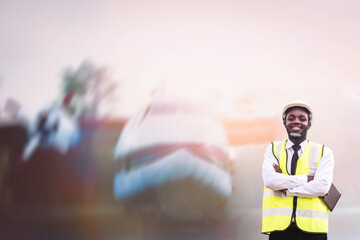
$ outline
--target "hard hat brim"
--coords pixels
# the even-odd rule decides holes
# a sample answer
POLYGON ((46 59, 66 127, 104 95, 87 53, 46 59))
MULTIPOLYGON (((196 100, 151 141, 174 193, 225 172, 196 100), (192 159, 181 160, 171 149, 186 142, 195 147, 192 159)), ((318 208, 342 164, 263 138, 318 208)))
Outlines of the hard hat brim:
POLYGON ((284 107, 282 115, 283 114, 285 114, 288 110, 289 109, 295 107, 300 107, 304 108, 308 110, 311 115, 312 113, 312 111, 309 105, 308 106, 305 102, 301 101, 294 101, 288 104, 284 107))

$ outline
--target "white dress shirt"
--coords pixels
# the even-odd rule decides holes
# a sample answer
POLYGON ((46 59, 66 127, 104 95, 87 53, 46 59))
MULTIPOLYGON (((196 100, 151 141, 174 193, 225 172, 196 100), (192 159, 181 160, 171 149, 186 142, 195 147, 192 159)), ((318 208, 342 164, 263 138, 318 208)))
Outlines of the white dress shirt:
MULTIPOLYGON (((291 196, 306 197, 310 198, 314 197, 323 196, 329 191, 333 177, 334 161, 333 152, 329 148, 325 147, 324 148, 323 156, 312 181, 307 182, 307 175, 289 175, 282 173, 277 173, 272 164, 279 164, 272 151, 272 144, 269 144, 264 155, 264 159, 262 171, 263 180, 266 187, 276 190, 281 190, 286 189, 287 196, 291 196)), ((285 145, 288 157, 287 162, 287 169, 290 174, 291 171, 291 162, 294 151, 292 147, 295 144, 288 140, 285 145)), ((308 144, 308 140, 304 140, 300 145, 298 152, 299 158, 308 144)))

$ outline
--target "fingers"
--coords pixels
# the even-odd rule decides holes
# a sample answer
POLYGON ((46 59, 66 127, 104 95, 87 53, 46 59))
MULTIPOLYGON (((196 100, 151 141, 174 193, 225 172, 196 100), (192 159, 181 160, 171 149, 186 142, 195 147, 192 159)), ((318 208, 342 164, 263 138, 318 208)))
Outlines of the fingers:
POLYGON ((279 166, 280 165, 278 165, 274 163, 273 164, 274 170, 279 173, 282 173, 282 171, 279 166))

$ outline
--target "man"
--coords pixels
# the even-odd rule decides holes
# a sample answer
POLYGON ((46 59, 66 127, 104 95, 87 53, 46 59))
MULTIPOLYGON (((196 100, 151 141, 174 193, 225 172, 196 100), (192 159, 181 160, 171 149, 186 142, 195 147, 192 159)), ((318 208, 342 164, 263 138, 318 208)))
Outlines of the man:
POLYGON ((333 177, 334 159, 332 151, 328 148, 322 145, 312 142, 307 139, 307 131, 311 127, 312 119, 312 110, 307 104, 301 101, 294 101, 285 106, 283 113, 283 123, 288 134, 288 139, 282 141, 272 142, 267 148, 264 156, 264 160, 262 172, 264 184, 262 233, 269 234, 269 240, 287 239, 285 240, 302 239, 327 239, 329 210, 320 198, 326 195, 330 188, 333 177))

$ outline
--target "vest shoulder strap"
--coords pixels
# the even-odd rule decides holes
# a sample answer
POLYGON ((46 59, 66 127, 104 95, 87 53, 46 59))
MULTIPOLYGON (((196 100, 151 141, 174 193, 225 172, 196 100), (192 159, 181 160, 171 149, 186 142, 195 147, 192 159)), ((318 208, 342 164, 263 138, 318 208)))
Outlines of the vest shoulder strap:
POLYGON ((309 141, 309 143, 311 147, 309 150, 309 174, 310 176, 314 176, 323 155, 324 145, 316 143, 309 141))
POLYGON ((278 163, 280 163, 280 158, 281 148, 284 143, 284 141, 285 141, 286 144, 286 140, 285 140, 281 141, 276 141, 272 142, 272 151, 275 158, 277 159, 278 163))

